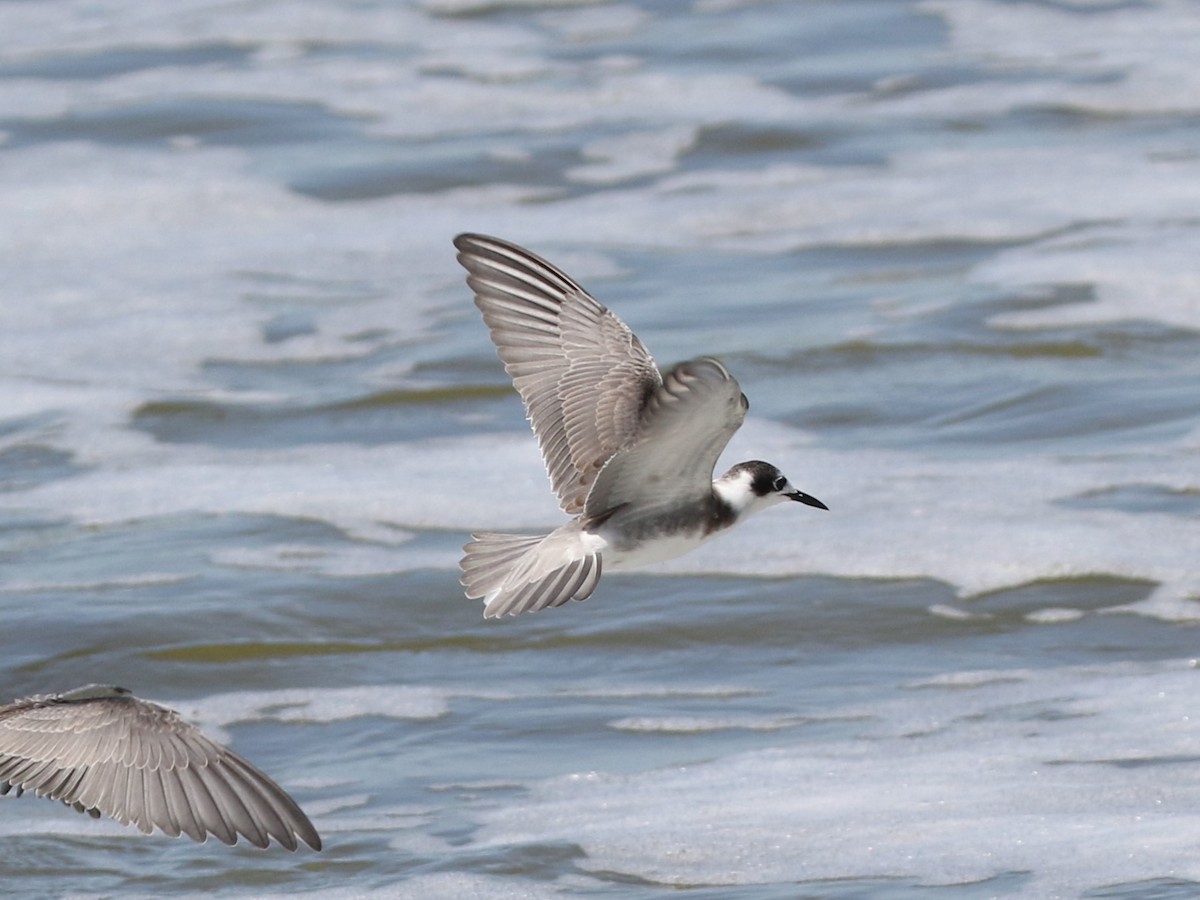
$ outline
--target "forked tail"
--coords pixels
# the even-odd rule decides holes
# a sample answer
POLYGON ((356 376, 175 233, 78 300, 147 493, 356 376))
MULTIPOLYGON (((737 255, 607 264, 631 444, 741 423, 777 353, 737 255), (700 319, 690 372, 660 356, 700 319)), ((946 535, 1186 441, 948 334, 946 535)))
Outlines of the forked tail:
POLYGON ((601 575, 601 541, 581 530, 576 523, 572 522, 547 535, 530 536, 487 533, 473 534, 471 542, 464 546, 465 555, 459 563, 463 573, 461 580, 468 598, 485 600, 484 616, 489 618, 528 612, 561 605, 572 599, 584 600, 593 592, 601 575))

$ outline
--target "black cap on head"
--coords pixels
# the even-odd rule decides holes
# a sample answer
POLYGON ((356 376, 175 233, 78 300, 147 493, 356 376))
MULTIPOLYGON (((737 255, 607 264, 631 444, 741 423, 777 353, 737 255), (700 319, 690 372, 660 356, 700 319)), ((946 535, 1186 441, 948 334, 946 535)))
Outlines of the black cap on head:
POLYGON ((776 466, 759 460, 753 460, 737 464, 734 468, 737 473, 744 472, 749 473, 751 490, 757 497, 765 497, 782 489, 787 483, 787 479, 776 466))
POLYGON ((761 497, 782 493, 784 497, 821 509, 829 509, 826 505, 812 496, 793 489, 783 494, 784 489, 790 486, 787 479, 776 466, 759 460, 753 460, 737 464, 732 471, 738 473, 745 472, 749 474, 751 490, 756 496, 761 497))

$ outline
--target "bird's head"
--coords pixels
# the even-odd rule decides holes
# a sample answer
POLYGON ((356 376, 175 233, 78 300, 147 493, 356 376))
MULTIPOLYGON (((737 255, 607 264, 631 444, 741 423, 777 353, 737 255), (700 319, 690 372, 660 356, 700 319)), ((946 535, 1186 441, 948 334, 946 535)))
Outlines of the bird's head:
POLYGON ((826 505, 814 497, 796 489, 776 466, 762 461, 754 460, 737 464, 714 483, 714 490, 740 515, 752 513, 784 501, 794 501, 821 509, 829 509, 826 505))

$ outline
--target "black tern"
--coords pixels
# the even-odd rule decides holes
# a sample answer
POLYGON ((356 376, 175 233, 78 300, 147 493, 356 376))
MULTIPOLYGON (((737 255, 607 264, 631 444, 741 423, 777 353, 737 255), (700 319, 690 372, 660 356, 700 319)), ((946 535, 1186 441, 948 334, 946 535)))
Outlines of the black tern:
POLYGON ((321 850, 321 839, 306 815, 286 792, 252 764, 183 721, 175 711, 134 697, 127 689, 105 685, 89 685, 68 692, 33 696, 0 707, 0 794, 30 790, 38 796, 56 799, 96 818, 103 814, 150 834, 156 828, 175 838, 182 833, 202 843, 210 833, 231 846, 240 835, 259 848, 267 848, 271 837, 287 850, 297 850, 297 837, 314 850, 321 850))
POLYGON ((503 365, 522 399, 562 510, 575 518, 545 536, 474 533, 460 565, 467 598, 484 600, 486 618, 539 610, 590 597, 604 571, 628 570, 682 555, 754 513, 787 499, 827 510, 819 500, 794 488, 776 466, 760 461, 741 462, 713 481, 715 463, 750 407, 737 382, 720 361, 704 357, 680 363, 663 376, 644 345, 623 322, 557 267, 518 245, 489 236, 462 233, 453 242, 503 365))

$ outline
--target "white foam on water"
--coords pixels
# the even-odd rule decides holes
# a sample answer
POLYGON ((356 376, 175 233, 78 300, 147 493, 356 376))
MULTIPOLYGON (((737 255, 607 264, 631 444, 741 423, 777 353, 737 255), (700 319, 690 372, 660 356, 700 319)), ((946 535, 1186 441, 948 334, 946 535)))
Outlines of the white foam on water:
POLYGON ((169 8, 147 8, 132 0, 103 0, 93 3, 71 0, 52 10, 40 4, 24 5, 5 11, 9 49, 14 60, 27 61, 51 55, 93 53, 119 47, 188 47, 226 41, 238 46, 253 47, 259 43, 282 46, 301 44, 323 36, 332 44, 376 41, 403 46, 437 24, 408 6, 373 7, 291 0, 272 0, 227 6, 204 0, 179 0, 169 8))
MULTIPOLYGON (((229 728, 237 724, 268 721, 298 724, 317 724, 368 717, 382 717, 408 721, 438 719, 450 714, 455 699, 485 700, 495 703, 567 698, 632 700, 636 699, 739 698, 759 693, 736 685, 704 684, 665 687, 659 684, 629 685, 610 688, 536 686, 499 690, 488 688, 451 688, 415 684, 393 685, 383 684, 336 688, 287 688, 271 690, 227 692, 193 700, 158 701, 177 710, 186 720, 202 728, 215 739, 229 742, 229 728)), ((618 730, 691 731, 728 729, 775 730, 814 720, 810 717, 732 717, 707 722, 697 717, 688 725, 683 718, 675 719, 672 727, 666 719, 630 718, 612 726, 618 730)), ((515 783, 492 781, 453 786, 487 790, 510 787, 515 783)))
POLYGON ((574 43, 584 43, 626 37, 635 34, 652 21, 653 15, 644 9, 628 4, 616 3, 607 3, 600 5, 589 4, 578 8, 549 12, 540 16, 539 21, 543 26, 552 29, 562 40, 574 43))
MULTIPOLYGON (((439 873, 406 875, 403 881, 389 883, 382 885, 359 885, 320 889, 319 896, 325 900, 360 900, 364 898, 384 898, 388 900, 429 900, 433 898, 454 898, 458 900, 545 900, 564 897, 564 890, 570 890, 577 879, 567 878, 556 881, 553 885, 538 881, 472 873, 443 872, 439 873)), ((280 894, 259 887, 248 893, 238 894, 226 891, 232 896, 245 896, 263 900, 294 900, 296 892, 280 894)), ((212 893, 176 894, 183 900, 206 900, 212 893)), ((416 855, 426 852, 428 848, 423 842, 413 849, 416 855)), ((408 850, 408 845, 398 842, 400 851, 408 850)), ((582 889, 588 885, 578 884, 582 889)))
POLYGON ((772 716, 736 715, 715 717, 687 716, 640 716, 626 717, 609 722, 607 727, 619 731, 652 733, 689 734, 734 730, 769 732, 792 728, 813 720, 799 716, 772 716))
POLYGON ((569 179, 588 184, 610 184, 672 171, 677 167, 680 156, 694 144, 699 132, 693 127, 677 126, 667 129, 623 134, 615 138, 607 138, 591 142, 582 148, 583 155, 592 162, 569 169, 566 174, 569 179))
POLYGON ((578 687, 555 689, 547 692, 545 696, 590 698, 597 699, 665 698, 715 698, 732 699, 757 695, 763 691, 734 684, 680 684, 664 685, 655 683, 643 684, 626 684, 620 686, 578 687))
MULTIPOLYGON (((144 177, 145 162, 137 152, 126 163, 138 169, 123 194, 160 190, 172 208, 202 206, 204 222, 185 223, 188 247, 164 234, 153 206, 137 206, 127 223, 84 222, 83 233, 23 269, 26 293, 43 295, 54 284, 55 312, 80 322, 77 330, 52 327, 62 319, 29 320, 40 313, 18 312, 3 344, 11 372, 67 376, 91 381, 195 389, 197 366, 206 359, 353 359, 373 349, 371 344, 346 339, 374 327, 415 337, 422 332, 412 302, 453 276, 446 240, 464 225, 521 236, 528 243, 574 241, 587 245, 619 228, 622 241, 677 246, 725 245, 759 251, 830 242, 869 244, 969 238, 981 240, 1032 238, 1084 220, 1185 218, 1199 202, 1200 164, 1187 159, 1156 165, 1120 148, 1079 159, 1059 150, 919 154, 895 159, 890 170, 825 171, 783 166, 752 174, 709 172, 664 178, 658 187, 582 198, 547 209, 542 205, 514 210, 504 192, 389 200, 392 244, 381 255, 376 211, 317 205, 247 179, 238 172, 244 163, 221 152, 197 154, 221 165, 208 176, 186 164, 197 184, 180 188, 177 165, 144 177), (387 264, 403 266, 403 295, 386 286, 383 301, 327 304, 318 334, 265 346, 260 332, 271 311, 247 306, 239 296, 258 287, 220 273, 261 270, 328 276, 349 266, 359 272, 363 259, 376 261, 366 277, 385 289, 387 264), (238 193, 239 203, 199 202, 207 177, 225 194, 238 193), (76 258, 103 254, 107 267, 97 276, 79 271, 76 258), (241 227, 249 203, 254 219, 269 213, 278 230, 241 227), (97 321, 95 294, 103 295, 108 317, 97 321), (63 351, 46 354, 46 336, 63 351), (197 251, 208 240, 210 256, 197 251), (471 206, 469 220, 458 210, 471 206)), ((1196 321, 1186 254, 1194 228, 1177 225, 1114 229, 1091 251, 1078 239, 1007 252, 972 274, 978 281, 1024 284, 1098 278, 1105 304, 1083 314, 1093 319, 1131 317, 1191 326, 1196 321), (1118 268, 1120 259, 1135 262, 1145 250, 1157 266, 1118 268)), ((1035 327, 1072 321, 1056 308, 997 317, 995 325, 1035 327)), ((614 145, 633 154, 619 163, 622 172, 661 167, 661 161, 632 138, 614 145)), ((97 187, 94 214, 111 217, 107 188, 97 187)), ((59 229, 62 204, 46 206, 44 227, 59 229)), ((112 182, 112 172, 96 171, 98 186, 112 182)), ((109 165, 125 153, 102 152, 109 165)))
POLYGON ((587 854, 580 866, 676 885, 784 883, 816 879, 909 878, 930 886, 970 883, 1015 870, 1033 873, 1021 896, 1075 895, 1086 888, 1159 876, 1200 879, 1192 843, 1200 818, 1200 758, 1194 753, 1200 722, 1193 704, 1198 675, 1193 661, 985 673, 922 681, 910 697, 857 704, 842 711, 870 717, 859 735, 842 739, 802 742, 726 757, 707 763, 627 775, 581 773, 533 784, 530 795, 485 816, 479 842, 488 847, 555 841, 578 843, 587 854))
POLYGON ((439 15, 456 16, 475 14, 483 14, 503 9, 514 10, 531 7, 538 9, 553 8, 566 8, 590 5, 596 0, 418 0, 419 6, 439 15))
POLYGON ((522 783, 513 780, 491 779, 460 781, 449 783, 432 783, 425 785, 430 791, 439 792, 453 792, 466 791, 477 792, 508 791, 523 787, 522 783))
MULTIPOLYGON (((948 113, 1043 105, 1069 106, 1106 114, 1188 114, 1200 109, 1200 71, 1195 64, 1195 48, 1200 38, 1200 18, 1187 0, 1166 0, 1128 5, 1094 4, 1024 4, 1016 6, 990 0, 923 0, 920 9, 941 16, 951 28, 946 56, 968 64, 979 63, 996 73, 1029 72, 1035 76, 1032 82, 1006 84, 1000 79, 931 94, 948 113)), ((927 96, 915 102, 930 102, 927 96)))
MULTIPOLYGON (((85 466, 106 447, 137 455, 148 439, 126 428, 130 412, 141 402, 171 394, 218 399, 202 369, 211 360, 259 362, 356 359, 376 346, 353 337, 375 326, 386 336, 400 331, 414 341, 428 328, 421 305, 391 294, 358 299, 333 280, 314 290, 303 278, 347 270, 345 255, 312 237, 315 229, 330 237, 328 221, 304 234, 317 218, 316 205, 241 174, 245 158, 222 151, 194 153, 180 166, 159 154, 136 151, 98 152, 78 144, 8 152, 0 181, 13 189, 3 202, 21 210, 17 220, 9 216, 11 244, 22 257, 0 304, 8 326, 0 334, 0 370, 7 409, 48 417, 54 426, 21 435, 67 451, 85 466), (262 292, 262 279, 245 277, 250 271, 286 273, 295 291, 320 292, 324 308, 317 315, 318 333, 271 345, 263 340, 263 328, 276 312, 255 297, 262 292), (36 234, 55 234, 54 242, 32 238, 36 234)), ((374 280, 369 266, 358 266, 362 279, 374 280)), ((414 263, 412 278, 419 284, 423 267, 414 263)))
POLYGON ((992 617, 988 614, 982 614, 974 613, 968 610, 946 604, 933 604, 928 607, 928 612, 932 615, 942 618, 956 621, 985 620, 992 617))
MULTIPOLYGON (((515 27, 493 18, 442 18, 422 15, 418 9, 392 6, 372 8, 284 1, 236 8, 197 9, 193 16, 145 16, 123 3, 111 6, 116 23, 126 20, 140 41, 154 47, 184 47, 221 42, 254 49, 248 66, 160 66, 91 80, 84 95, 52 80, 20 79, 20 97, 0 102, 0 114, 41 117, 66 114, 83 101, 92 106, 121 106, 176 97, 215 96, 296 103, 320 103, 339 115, 360 118, 368 133, 410 139, 516 129, 526 133, 548 133, 600 123, 616 127, 660 127, 662 123, 703 121, 718 123, 741 117, 748 110, 779 123, 792 119, 809 104, 754 78, 722 72, 677 73, 629 65, 630 59, 567 62, 554 59, 561 40, 579 42, 636 31, 650 18, 627 6, 544 16, 515 27), (393 50, 387 59, 361 53, 363 46, 393 50), (327 49, 322 55, 308 52, 315 44, 327 49), (430 78, 450 73, 466 78, 430 78)), ((116 36, 107 29, 86 30, 55 46, 36 37, 39 27, 54 31, 52 22, 32 14, 21 30, 18 53, 25 58, 111 49, 116 36)))
MULTIPOLYGON (((1186 156, 1154 156, 1138 146, 1030 147, 898 152, 884 166, 823 168, 788 164, 738 172, 715 169, 663 177, 654 185, 535 205, 513 204, 530 191, 500 187, 332 206, 295 195, 261 176, 243 151, 179 145, 174 151, 53 143, 7 151, 0 186, 9 225, 4 242, 23 259, 8 285, 0 368, 23 377, 10 392, 24 408, 50 383, 72 384, 41 407, 68 415, 73 448, 92 443, 88 426, 120 425, 138 396, 213 389, 198 372, 208 359, 267 362, 362 358, 377 344, 348 338, 375 329, 417 341, 429 328, 423 314, 453 275, 447 238, 462 227, 478 227, 538 242, 690 247, 722 246, 758 252, 829 243, 878 244, 943 239, 1029 239, 1082 221, 1129 220, 1099 232, 1096 247, 1064 237, 1009 251, 980 266, 973 279, 1016 285, 1089 278, 1100 294, 1097 304, 1007 314, 992 322, 1007 328, 1136 317, 1193 327, 1195 278, 1187 263, 1195 229, 1186 223, 1200 202, 1200 162, 1186 156), (269 345, 261 339, 272 290, 319 309, 317 332, 269 345), (285 275, 285 287, 273 289, 260 276, 285 275)), ((605 182, 672 171, 703 123, 805 121, 807 103, 741 75, 684 78, 625 66, 605 67, 583 82, 533 76, 537 84, 480 79, 428 79, 423 55, 462 54, 472 42, 543 58, 547 35, 489 20, 430 19, 418 12, 281 3, 213 12, 204 3, 191 4, 191 18, 147 14, 132 4, 112 3, 109 17, 81 17, 65 35, 37 5, 19 10, 14 52, 26 56, 110 49, 117 36, 146 46, 179 46, 269 32, 277 44, 380 42, 419 48, 415 62, 390 75, 335 54, 319 60, 266 55, 251 67, 161 67, 98 79, 75 99, 82 104, 129 103, 170 94, 316 101, 345 112, 369 112, 379 130, 414 129, 423 134, 522 127, 532 130, 615 123, 618 131, 590 143, 594 161, 567 176, 605 182)), ((996 19, 1044 13, 976 2, 963 16, 965 30, 985 12, 996 19)), ((1156 36, 1179 10, 1170 5, 1126 17, 1156 36)), ((30 92, 80 90, 68 80, 29 79, 30 92)), ((1086 18, 1082 32, 1117 12, 1086 18)), ((50 98, 37 101, 47 115, 55 111, 50 98)))
MULTIPOLYGON (((113 448, 91 447, 90 470, 20 492, 0 494, 0 508, 39 512, 90 526, 102 526, 191 513, 270 515, 327 522, 343 530, 350 538, 394 546, 407 527, 468 528, 487 525, 490 516, 518 527, 540 526, 558 518, 534 440, 481 435, 459 440, 448 439, 387 446, 313 445, 264 452, 160 445, 144 439, 135 449, 120 441, 113 448), (450 460, 456 465, 453 471, 479 473, 479 488, 501 500, 500 514, 481 512, 457 476, 436 477, 450 460)), ((244 562, 250 557, 234 555, 229 561, 244 562)))
POLYGON ((828 513, 786 506, 770 510, 713 542, 705 552, 662 564, 661 571, 788 575, 818 573, 855 577, 931 577, 953 585, 965 597, 1039 580, 1104 574, 1147 579, 1175 587, 1177 597, 1189 597, 1196 588, 1193 560, 1200 545, 1200 523, 1187 517, 1071 507, 1060 502, 1088 492, 1096 485, 1157 484, 1176 491, 1200 488, 1189 441, 1114 458, 1016 456, 980 459, 933 459, 902 451, 828 451, 805 446, 802 435, 749 419, 724 459, 766 458, 781 466, 792 481, 831 506, 828 513))
POLYGON ((97 580, 46 580, 11 579, 0 584, 0 593, 83 592, 98 592, 112 590, 173 585, 189 580, 192 576, 187 574, 160 572, 147 572, 121 577, 109 577, 97 580))
POLYGON ((170 704, 187 720, 196 724, 219 740, 229 740, 225 729, 237 723, 256 721, 272 721, 296 723, 324 723, 371 716, 410 720, 437 719, 448 713, 448 694, 440 689, 424 686, 394 685, 370 685, 353 687, 320 689, 292 688, 275 690, 231 692, 191 701, 177 701, 170 704))
POLYGON ((905 684, 906 689, 919 690, 927 688, 948 689, 970 689, 997 684, 1014 684, 1028 681, 1036 675, 1035 670, 963 670, 944 672, 924 678, 913 679, 905 684))
POLYGON ((1072 225, 1101 220, 1141 219, 1147 221, 1188 220, 1200 196, 1200 161, 1190 155, 1167 159, 1148 158, 1144 147, 1114 143, 1081 151, 1069 146, 916 150, 895 152, 884 166, 843 167, 832 170, 788 163, 747 171, 706 170, 662 177, 655 187, 655 197, 629 196, 624 200, 637 208, 630 222, 643 222, 645 217, 667 219, 671 229, 650 243, 677 238, 682 245, 711 242, 744 250, 775 251, 822 244, 883 245, 949 240, 1000 241, 1035 238, 1072 225))
POLYGON ((1083 617, 1085 613, 1077 609, 1057 607, 1050 607, 1025 613, 1025 619, 1030 622, 1038 624, 1049 624, 1073 622, 1083 617))
MULTIPOLYGON (((228 728, 237 724, 268 721, 301 724, 318 724, 367 717, 382 717, 408 721, 438 719, 450 714, 452 705, 456 699, 482 700, 497 703, 571 697, 592 699, 734 698, 755 695, 757 691, 734 685, 704 684, 665 687, 659 684, 635 684, 611 688, 540 686, 536 685, 514 689, 485 687, 452 688, 418 684, 376 684, 335 688, 289 688, 255 691, 233 691, 191 700, 165 700, 148 698, 177 710, 187 720, 224 739, 228 728)), ((487 782, 490 787, 501 787, 507 783, 487 782)))
POLYGON ((87 815, 82 815, 58 803, 50 803, 31 792, 27 792, 20 797, 11 794, 0 796, 0 835, 7 837, 28 836, 26 835, 101 838, 108 840, 115 838, 134 838, 144 840, 145 836, 135 828, 129 828, 107 818, 93 819, 87 815), (20 804, 20 806, 8 806, 4 804, 20 804))
MULTIPOLYGON (((268 98, 291 102, 317 102, 343 114, 369 116, 379 135, 420 137, 517 128, 534 132, 608 124, 620 133, 594 141, 593 148, 610 162, 579 168, 578 177, 612 180, 638 173, 669 171, 697 125, 745 121, 782 124, 865 115, 858 95, 805 100, 746 76, 721 73, 687 75, 620 66, 589 69, 587 78, 558 78, 548 58, 556 35, 528 24, 521 28, 489 17, 432 19, 416 10, 337 7, 285 2, 214 12, 196 3, 192 17, 148 16, 126 4, 110 4, 113 22, 128 17, 140 42, 169 46, 220 39, 243 44, 250 35, 269 34, 275 44, 389 45, 409 51, 388 64, 335 54, 314 58, 270 53, 249 67, 163 67, 98 79, 86 96, 92 104, 127 103, 168 94, 268 98), (499 70, 462 79, 426 77, 450 65, 481 66, 488 56, 477 48, 490 48, 506 67, 523 54, 528 71, 499 70)), ((914 241, 945 237, 1005 240, 1080 221, 1119 217, 1134 209, 1195 209, 1196 160, 1148 160, 1141 147, 1067 147, 914 151, 895 155, 887 166, 821 170, 814 186, 813 170, 797 169, 798 180, 781 194, 778 171, 756 185, 757 173, 697 172, 628 193, 553 204, 551 209, 503 210, 523 239, 596 240, 618 223, 624 241, 652 245, 667 242, 690 246, 716 240, 781 248, 802 243, 914 241)), ((1018 48, 1010 66, 1041 66, 1039 51, 1022 51, 1023 42, 1042 42, 1056 57, 1109 72, 1108 52, 1123 54, 1118 62, 1139 70, 1192 58, 1187 8, 1167 3, 1085 17, 1039 7, 972 2, 926 6, 952 22, 952 53, 971 61, 986 48, 1018 48), (1026 16, 1057 23, 1052 30, 1021 27, 1026 16), (1063 54, 1058 37, 1078 43, 1075 51, 1063 54), (997 45, 993 33, 999 28, 1012 42, 997 45)), ((925 114, 901 104, 928 101, 937 92, 918 92, 913 98, 891 97, 870 106, 870 116, 925 114)), ((37 20, 20 29, 24 54, 49 53, 64 46, 36 36, 53 22, 37 20)), ((103 49, 115 32, 91 25, 65 42, 68 50, 103 49)), ((624 6, 565 14, 639 29, 624 6)), ((63 82, 32 79, 28 90, 63 91, 63 82)), ((977 88, 990 95, 1020 88, 989 81, 977 88)), ((1100 93, 1121 89, 1105 81, 1081 87, 1100 93)), ((1177 90, 1147 90, 1147 95, 1200 95, 1177 90)), ((487 203, 474 207, 479 218, 490 218, 487 203)), ((1051 77, 1049 91, 1072 88, 1051 77)))
MULTIPOLYGON (((395 840, 417 845, 424 844, 433 852, 446 851, 445 843, 439 839, 420 833, 404 833, 430 826, 434 820, 431 809, 405 806, 383 806, 377 804, 352 815, 341 811, 334 814, 319 813, 313 809, 307 809, 311 817, 323 816, 318 820, 322 835, 375 832, 404 834, 404 838, 395 840)), ((361 806, 365 807, 371 798, 364 795, 361 806)))
POLYGON ((1092 286, 1094 296, 1086 302, 1061 304, 1033 310, 1005 313, 991 317, 990 324, 1001 328, 1024 329, 1085 325, 1145 319, 1182 328, 1200 330, 1200 275, 1195 264, 1197 248, 1200 244, 1200 227, 1185 222, 1140 221, 1117 225, 1101 225, 1041 240, 1029 245, 1004 250, 974 269, 970 276, 976 282, 998 284, 1018 289, 1039 284, 1084 284, 1092 286))
MULTIPOLYGON (((454 569, 461 554, 456 550, 412 549, 389 537, 378 544, 358 543, 333 549, 326 545, 310 544, 278 544, 258 549, 231 547, 219 549, 210 554, 211 561, 219 566, 276 571, 301 571, 317 573, 325 577, 358 578, 390 574, 421 568, 454 569)), ((362 529, 355 528, 347 534, 360 542, 364 539, 362 529)))
MULTIPOLYGON (((229 8, 191 2, 182 15, 150 14, 128 1, 101 4, 103 14, 63 16, 33 3, 6 13, 14 58, 37 59, 51 54, 99 52, 118 44, 179 48, 221 42, 252 49, 250 66, 164 66, 91 80, 85 96, 90 103, 126 103, 166 94, 193 95, 200 89, 214 94, 321 103, 341 113, 370 116, 386 131, 407 136, 462 133, 502 122, 534 131, 602 121, 659 124, 687 119, 717 122, 753 117, 790 123, 815 116, 834 121, 935 114, 995 113, 1024 105, 1058 105, 1108 112, 1186 112, 1195 110, 1200 76, 1190 61, 1200 27, 1187 3, 1161 2, 1085 15, 1043 6, 1018 7, 982 0, 925 2, 921 8, 948 21, 951 42, 942 54, 958 64, 1029 73, 1030 77, 911 92, 846 93, 804 101, 750 79, 735 79, 723 73, 680 76, 553 59, 555 43, 603 39, 643 31, 653 18, 637 8, 618 4, 545 13, 518 25, 500 18, 464 14, 520 5, 468 2, 425 3, 420 7, 369 7, 283 1, 229 8), (364 45, 398 50, 387 63, 353 52, 364 45), (554 75, 581 73, 603 76, 590 83, 555 83, 554 75), (424 76, 451 71, 468 75, 474 83, 437 82, 424 76), (305 51, 315 43, 347 52, 315 56, 305 51)), ((28 78, 5 96, 9 114, 62 114, 78 103, 79 89, 57 80, 28 78)), ((698 15, 723 11, 700 5, 698 15)))
MULTIPOLYGON (((1128 613, 1143 615, 1169 622, 1194 623, 1200 616, 1200 576, 1193 575, 1179 580, 1160 585, 1151 592, 1149 596, 1142 600, 1131 604, 1114 607, 1104 612, 1119 614, 1128 613)), ((1186 552, 1194 552, 1194 545, 1187 542, 1190 536, 1184 535, 1184 548, 1186 552)))
MULTIPOLYGON (((936 459, 906 451, 835 451, 811 446, 806 434, 752 417, 735 437, 722 465, 749 458, 773 459, 796 483, 831 506, 829 513, 788 505, 771 509, 710 543, 705 551, 656 566, 658 572, 783 576, 817 574, 864 578, 933 578, 953 585, 965 597, 1045 579, 1106 575, 1155 581, 1181 602, 1197 594, 1194 562, 1200 543, 1200 522, 1188 517, 1072 506, 1061 501, 1124 484, 1158 486, 1174 491, 1200 491, 1189 440, 1119 457, 936 459)), ((396 529, 538 531, 562 522, 532 437, 507 433, 376 447, 314 445, 262 453, 204 448, 119 448, 120 462, 16 493, 0 494, 0 507, 96 526, 192 513, 272 515, 329 522, 355 541, 396 552, 391 570, 386 552, 329 547, 318 568, 333 573, 372 574, 430 565, 452 567, 456 550, 439 556, 396 549, 396 529), (454 472, 473 472, 471 490, 463 492, 460 479, 429 477, 450 463, 454 472)), ((279 548, 262 552, 220 551, 217 560, 232 564, 311 566, 312 559, 292 558, 279 548)), ((1129 609, 1153 614, 1153 604, 1129 609)))

